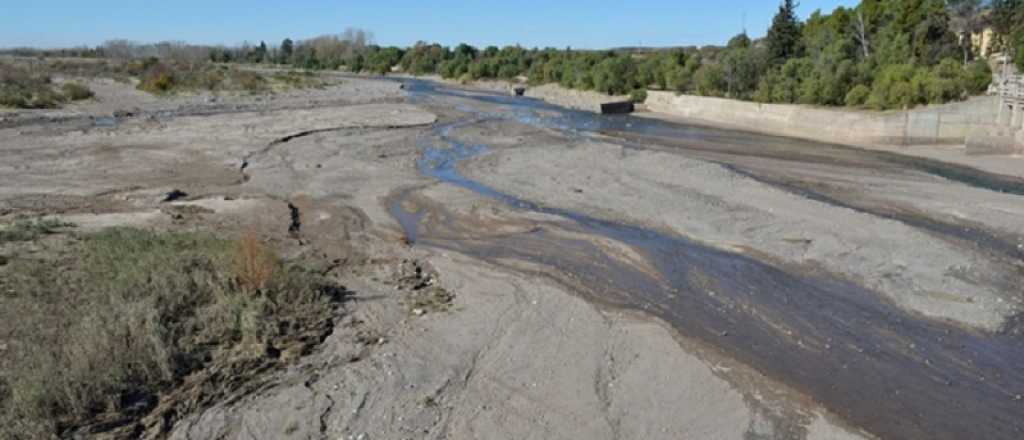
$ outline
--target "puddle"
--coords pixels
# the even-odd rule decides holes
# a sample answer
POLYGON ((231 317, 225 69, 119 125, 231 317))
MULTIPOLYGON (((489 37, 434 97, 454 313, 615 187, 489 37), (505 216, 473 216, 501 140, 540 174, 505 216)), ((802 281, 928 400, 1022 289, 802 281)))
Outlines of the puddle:
POLYGON ((98 128, 107 128, 116 127, 119 123, 118 118, 111 116, 105 116, 101 117, 96 117, 92 118, 92 126, 98 128))

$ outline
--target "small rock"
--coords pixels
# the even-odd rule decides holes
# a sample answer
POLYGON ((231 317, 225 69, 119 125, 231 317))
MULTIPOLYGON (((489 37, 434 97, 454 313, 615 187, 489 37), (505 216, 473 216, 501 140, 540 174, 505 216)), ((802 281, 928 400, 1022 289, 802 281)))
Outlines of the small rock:
POLYGON ((425 310, 418 308, 416 308, 412 310, 412 313, 417 316, 421 316, 425 314, 425 310))
POLYGON ((173 189, 173 190, 169 192, 163 200, 163 202, 172 202, 183 198, 188 196, 188 194, 182 191, 177 189, 173 189))
POLYGON ((1024 401, 1024 395, 1018 394, 1019 395, 1015 395, 1014 400, 1017 401, 1024 401))

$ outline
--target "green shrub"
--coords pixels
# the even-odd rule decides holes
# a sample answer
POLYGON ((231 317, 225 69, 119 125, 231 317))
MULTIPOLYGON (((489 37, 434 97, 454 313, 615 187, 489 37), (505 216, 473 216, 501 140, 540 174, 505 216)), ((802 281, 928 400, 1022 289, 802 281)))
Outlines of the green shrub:
POLYGON ((986 92, 991 84, 993 74, 987 61, 983 60, 978 60, 968 65, 963 75, 963 86, 967 93, 971 95, 978 95, 986 92))
POLYGON ((695 84, 695 89, 698 94, 704 96, 723 96, 725 90, 727 86, 723 69, 718 65, 703 65, 695 72, 693 80, 695 84))
POLYGON ((78 83, 65 83, 61 89, 64 97, 72 101, 77 101, 89 99, 94 97, 94 93, 87 87, 78 83))
POLYGON ((866 103, 869 107, 879 110, 886 109, 901 109, 911 107, 921 100, 912 83, 918 70, 911 64, 896 64, 884 67, 872 85, 872 91, 866 103))
POLYGON ((632 102, 637 103, 644 103, 647 98, 647 89, 638 88, 630 92, 630 98, 632 102))
POLYGON ((966 73, 962 65, 959 61, 947 58, 942 60, 939 64, 933 67, 928 77, 928 81, 925 88, 924 94, 927 103, 935 104, 944 103, 960 99, 964 93, 965 77, 966 73))
POLYGON ((4 107, 19 108, 27 108, 28 104, 28 98, 21 92, 16 90, 5 88, 0 88, 0 106, 4 107))
POLYGON ((595 90, 604 93, 612 95, 621 95, 629 92, 635 87, 635 82, 636 68, 630 57, 622 56, 616 56, 604 60, 595 66, 593 78, 595 90))
POLYGON ((858 84, 851 89, 847 94, 845 98, 845 105, 853 107, 859 107, 865 105, 871 92, 869 88, 862 84, 858 84))

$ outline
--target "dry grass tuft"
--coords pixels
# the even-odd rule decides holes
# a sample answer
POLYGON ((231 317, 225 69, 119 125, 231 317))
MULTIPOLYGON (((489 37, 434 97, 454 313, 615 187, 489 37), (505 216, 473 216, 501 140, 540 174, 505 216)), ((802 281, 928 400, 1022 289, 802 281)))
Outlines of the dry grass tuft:
POLYGON ((243 232, 238 241, 235 265, 235 271, 240 288, 246 292, 255 292, 264 290, 274 274, 277 262, 263 244, 254 228, 248 228, 243 232))
MULTIPOLYGON (((153 410, 159 397, 181 385, 184 377, 213 369, 240 372, 230 381, 210 384, 215 389, 245 383, 245 371, 259 371, 258 366, 274 363, 281 348, 306 347, 319 343, 331 327, 335 306, 345 293, 343 288, 302 267, 282 264, 251 229, 235 241, 198 233, 162 233, 126 228, 117 228, 67 239, 58 251, 26 258, 16 257, 0 268, 0 338, 4 348, 0 360, 0 439, 70 437, 79 428, 98 425, 103 420, 136 420, 153 410)), ((33 224, 16 238, 29 239, 51 229, 33 224)), ((168 418, 179 412, 172 406, 168 418)))

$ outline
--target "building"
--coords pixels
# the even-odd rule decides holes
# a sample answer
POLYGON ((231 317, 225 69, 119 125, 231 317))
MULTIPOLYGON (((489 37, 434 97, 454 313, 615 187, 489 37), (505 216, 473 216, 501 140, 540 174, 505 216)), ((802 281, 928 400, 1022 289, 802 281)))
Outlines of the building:
POLYGON ((975 55, 984 58, 989 58, 993 53, 996 47, 996 35, 994 31, 991 27, 987 27, 979 33, 975 33, 971 35, 972 48, 975 55))

